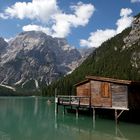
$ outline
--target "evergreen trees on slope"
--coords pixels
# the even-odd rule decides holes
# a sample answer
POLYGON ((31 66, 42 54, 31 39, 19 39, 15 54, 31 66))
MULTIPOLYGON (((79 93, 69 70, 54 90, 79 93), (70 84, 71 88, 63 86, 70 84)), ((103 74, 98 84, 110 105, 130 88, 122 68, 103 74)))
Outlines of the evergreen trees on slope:
MULTIPOLYGON (((69 75, 66 76, 54 82, 50 85, 42 89, 42 95, 48 95, 46 96, 54 95, 55 91, 55 89, 57 89, 57 93, 60 94, 66 95, 75 94, 75 89, 74 85, 78 82, 85 79, 85 76, 90 75, 108 77, 119 79, 123 79, 130 80, 140 81, 140 65, 136 64, 140 62, 140 40, 138 40, 134 45, 134 43, 129 47, 125 47, 124 38, 129 35, 130 32, 132 28, 127 28, 126 30, 107 41, 105 42, 90 55, 82 64, 69 75)), ((136 16, 139 17, 139 16, 140 15, 136 16)))

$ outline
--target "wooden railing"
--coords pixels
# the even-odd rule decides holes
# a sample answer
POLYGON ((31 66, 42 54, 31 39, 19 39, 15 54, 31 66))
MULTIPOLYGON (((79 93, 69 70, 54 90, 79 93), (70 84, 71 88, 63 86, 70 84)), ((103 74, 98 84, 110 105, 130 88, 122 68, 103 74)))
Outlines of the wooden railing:
POLYGON ((81 106, 90 106, 91 105, 91 101, 89 96, 71 96, 57 95, 56 98, 56 103, 59 105, 75 105, 80 107, 81 106))

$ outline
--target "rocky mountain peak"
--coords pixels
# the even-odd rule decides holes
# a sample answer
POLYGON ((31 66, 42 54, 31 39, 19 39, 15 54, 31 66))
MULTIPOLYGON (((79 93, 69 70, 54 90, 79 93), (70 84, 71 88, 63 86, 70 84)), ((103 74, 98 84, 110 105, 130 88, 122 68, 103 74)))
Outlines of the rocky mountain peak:
POLYGON ((21 33, 15 37, 12 41, 10 41, 7 47, 6 51, 2 56, 1 54, 0 71, 0 83, 10 85, 19 85, 23 87, 29 83, 35 83, 33 84, 38 88, 41 83, 50 84, 51 82, 73 70, 77 66, 76 64, 79 59, 81 59, 81 55, 77 49, 73 47, 68 44, 66 39, 62 38, 54 38, 45 34, 46 33, 34 31, 28 31, 30 32, 25 32, 21 33))
POLYGON ((1 36, 0 39, 0 54, 2 54, 5 50, 8 45, 8 44, 1 36))
MULTIPOLYGON (((136 46, 140 46, 140 13, 139 15, 135 17, 133 22, 132 25, 130 33, 123 39, 125 45, 123 46, 122 50, 129 49, 133 49, 135 45, 136 46)), ((130 63, 131 61, 131 66, 136 69, 137 69, 138 72, 140 72, 139 67, 140 69, 140 51, 138 50, 136 51, 135 51, 132 53, 130 63)))
POLYGON ((132 27, 130 28, 132 28, 128 36, 123 39, 125 40, 123 40, 125 44, 124 48, 128 48, 137 43, 138 43, 139 46, 140 44, 140 16, 136 16, 138 17, 135 17, 133 23, 132 22, 132 27))

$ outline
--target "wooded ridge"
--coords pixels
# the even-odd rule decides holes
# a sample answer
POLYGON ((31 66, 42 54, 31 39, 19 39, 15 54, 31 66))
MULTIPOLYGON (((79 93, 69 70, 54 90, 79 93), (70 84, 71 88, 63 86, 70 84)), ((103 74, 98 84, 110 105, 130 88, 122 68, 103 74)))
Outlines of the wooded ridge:
POLYGON ((132 24, 132 26, 126 29, 121 33, 112 38, 105 42, 90 55, 84 62, 69 75, 65 76, 62 78, 54 82, 50 85, 42 89, 42 95, 49 96, 54 95, 55 91, 56 88, 58 93, 58 94, 62 94, 66 95, 75 94, 75 88, 73 85, 83 80, 84 80, 87 75, 100 76, 113 78, 125 80, 129 80, 140 81, 140 28, 139 30, 140 24, 140 14, 138 14, 135 18, 132 24))

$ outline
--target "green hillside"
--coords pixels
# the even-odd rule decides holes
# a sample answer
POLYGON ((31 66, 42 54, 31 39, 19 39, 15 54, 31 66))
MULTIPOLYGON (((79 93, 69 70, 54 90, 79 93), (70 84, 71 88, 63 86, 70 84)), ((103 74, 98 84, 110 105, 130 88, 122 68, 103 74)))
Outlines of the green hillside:
POLYGON ((133 28, 128 28, 121 33, 116 36, 105 42, 90 55, 73 73, 62 78, 48 86, 43 88, 42 90, 42 94, 45 95, 54 95, 54 91, 57 87, 57 90, 58 94, 63 94, 67 95, 72 94, 70 93, 75 94, 75 88, 73 85, 82 80, 86 78, 84 77, 88 75, 101 76, 115 78, 119 79, 140 80, 140 40, 134 41, 136 42, 131 45, 131 47, 124 47, 125 45, 123 39, 127 37, 129 34, 132 29, 133 28))

